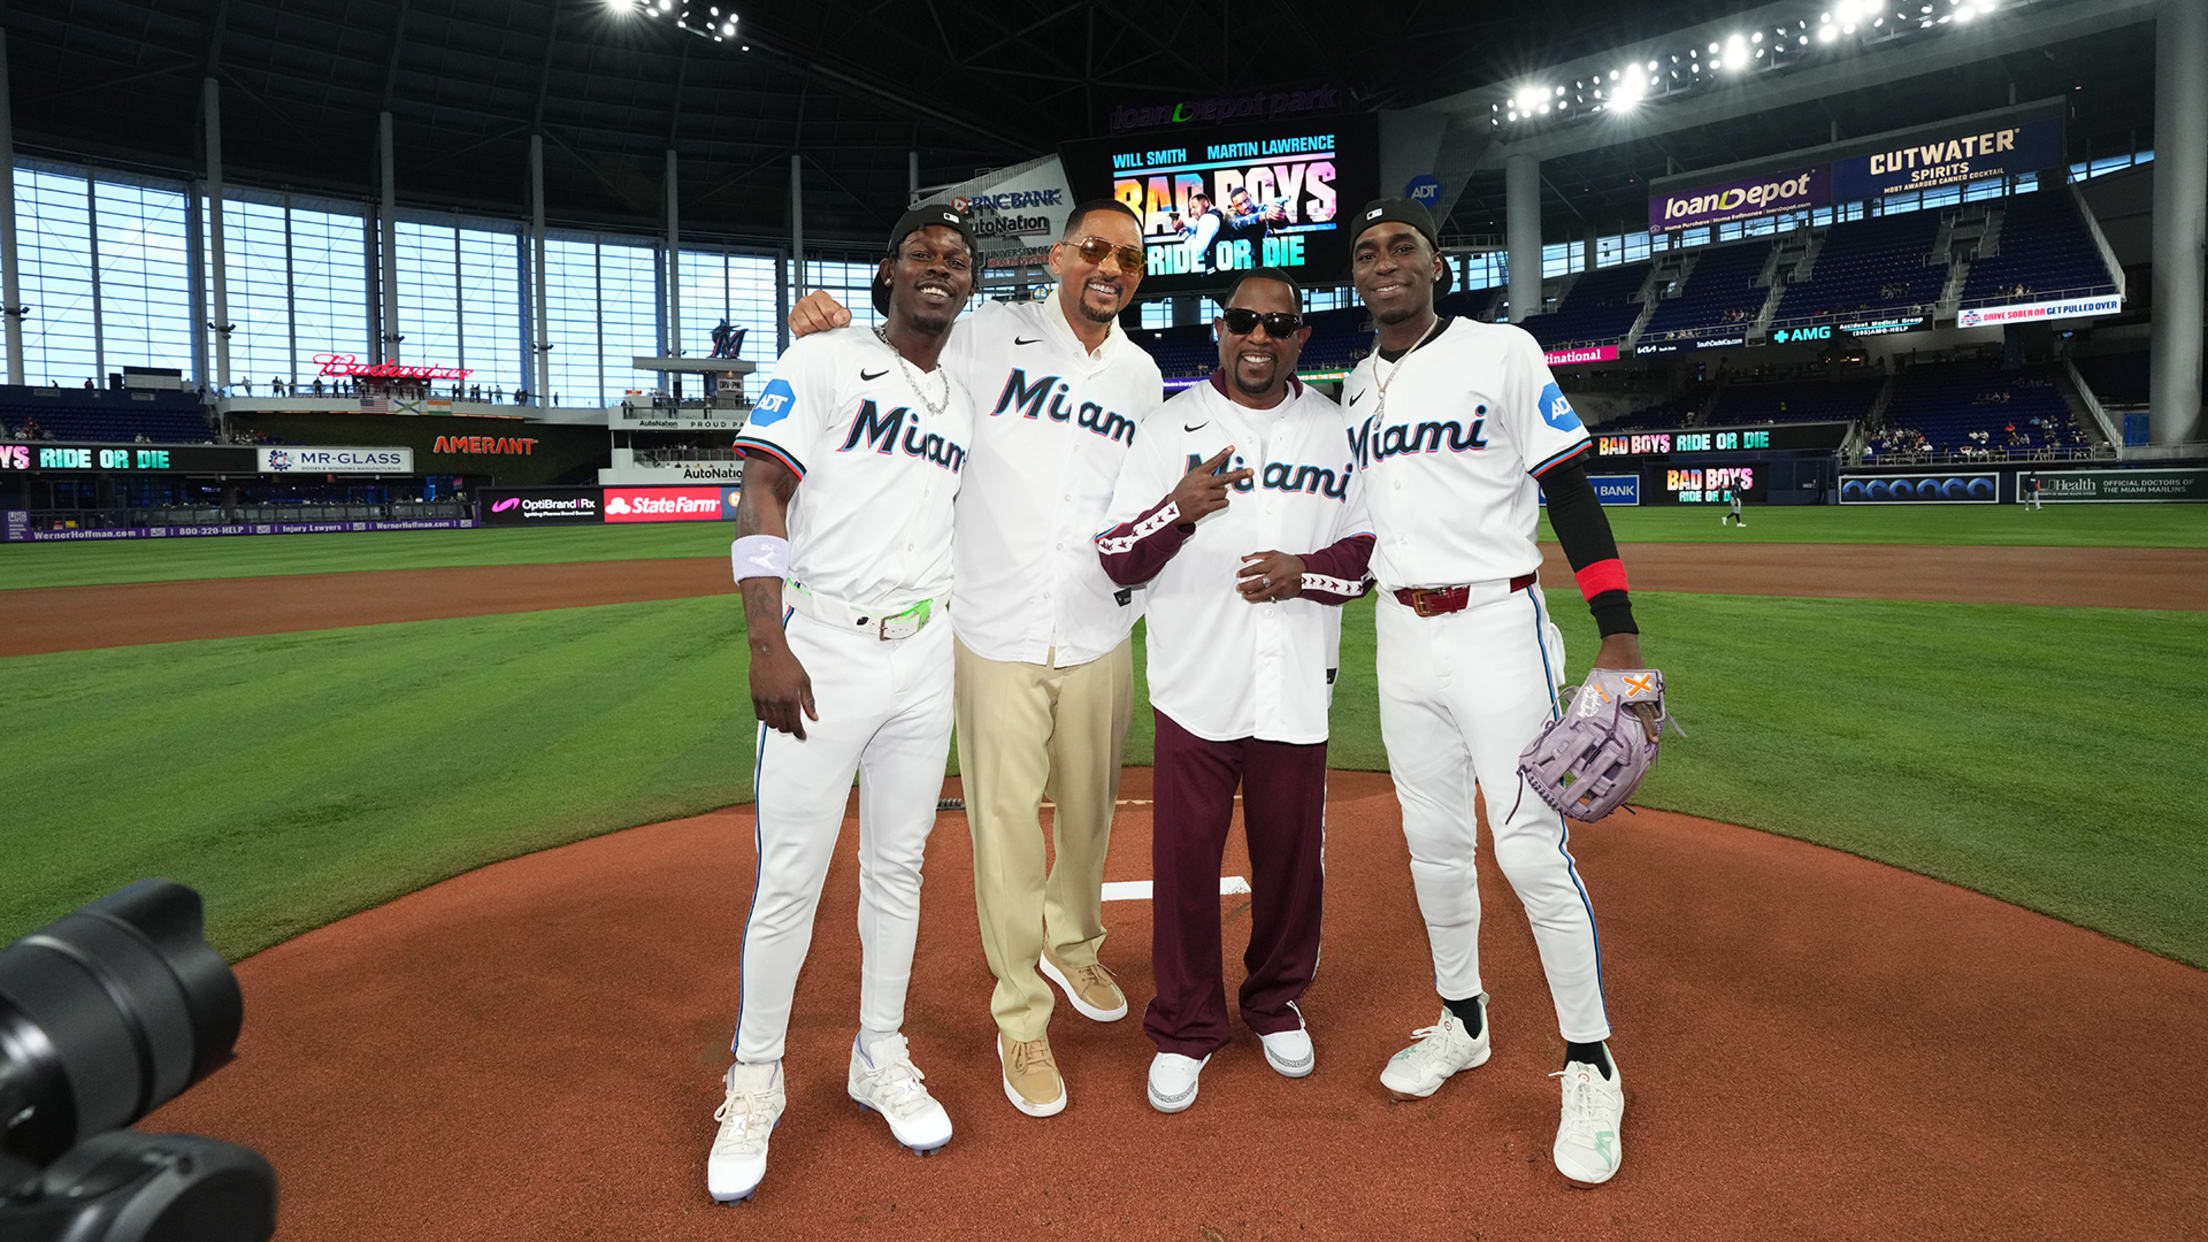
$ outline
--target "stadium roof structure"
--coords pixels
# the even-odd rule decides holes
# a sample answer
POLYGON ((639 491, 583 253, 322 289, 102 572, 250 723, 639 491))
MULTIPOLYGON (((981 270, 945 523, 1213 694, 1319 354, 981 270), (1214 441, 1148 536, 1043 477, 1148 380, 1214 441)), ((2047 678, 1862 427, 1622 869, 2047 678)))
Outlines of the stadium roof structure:
MULTIPOLYGON (((919 151, 921 184, 942 183, 1052 149, 1059 141, 1102 133, 1111 108, 1325 81, 1354 109, 1419 107, 1763 8, 1733 0, 1581 0, 1573 5, 1463 7, 1410 0, 1345 16, 1340 4, 1287 0, 1256 7, 1127 0, 1111 4, 1032 0, 733 0, 739 32, 718 42, 637 12, 637 0, 21 0, 4 8, 16 149, 174 175, 199 174, 202 80, 221 83, 224 168, 229 181, 359 198, 374 194, 378 112, 392 112, 400 203, 513 217, 524 210, 528 135, 545 135, 547 210, 553 224, 652 228, 660 219, 664 151, 678 150, 684 234, 777 241, 788 236, 788 156, 805 157, 807 238, 874 244, 905 202, 909 151, 919 151)), ((1546 215, 1610 229, 1638 214, 1648 178, 1827 140, 1995 106, 2007 100, 2073 95, 2072 143, 2109 151, 2144 135, 2152 114, 2152 26, 2121 24, 1941 72, 1782 107, 1756 107, 1752 91, 1702 125, 1545 157, 1546 215)), ((1454 209, 1455 232, 1490 232, 1502 220, 1502 174, 1477 170, 1454 209)), ((2037 0, 2050 11, 2099 0, 2037 0)))

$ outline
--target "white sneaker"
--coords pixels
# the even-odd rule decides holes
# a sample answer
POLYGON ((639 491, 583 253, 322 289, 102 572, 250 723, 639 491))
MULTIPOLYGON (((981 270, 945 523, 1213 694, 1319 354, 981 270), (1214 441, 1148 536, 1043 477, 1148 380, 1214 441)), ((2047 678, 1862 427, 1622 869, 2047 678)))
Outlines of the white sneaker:
POLYGON ((887 1122, 896 1141, 923 1156, 944 1147, 952 1136, 952 1125, 944 1109, 922 1085, 923 1073, 910 1061, 907 1041, 899 1034, 878 1042, 871 1055, 865 1048, 863 1036, 854 1039, 847 1081, 848 1095, 864 1109, 879 1113, 887 1122))
POLYGON ((1430 1097, 1445 1080, 1459 1072, 1485 1064, 1491 1053, 1487 1016, 1488 996, 1484 992, 1478 997, 1482 1018, 1481 1034, 1475 1039, 1467 1034, 1461 1021, 1445 1005, 1437 1024, 1414 1031, 1415 1043, 1392 1057, 1381 1075, 1381 1083, 1397 1101, 1430 1097))
POLYGON ((1186 1110, 1194 1101, 1198 1093, 1200 1073, 1210 1058, 1209 1054, 1200 1060, 1179 1054, 1159 1053, 1154 1058, 1149 1071, 1147 1090, 1149 1102, 1157 1111, 1170 1114, 1186 1110))
POLYGON ((1614 1176, 1622 1160, 1621 1124, 1624 1107, 1622 1076, 1613 1057, 1610 1064, 1611 1076, 1606 1080, 1595 1065, 1571 1061, 1564 1069, 1550 1076, 1563 1079, 1561 1123, 1552 1152, 1555 1167, 1570 1181, 1585 1186, 1599 1185, 1614 1176))
POLYGON ((1266 1061, 1277 1072, 1287 1077, 1298 1078, 1310 1075, 1315 1067, 1315 1048, 1298 1010, 1299 1025, 1297 1029, 1261 1035, 1261 1043, 1266 1061))
POLYGON ((708 1181, 710 1196, 717 1202, 734 1202, 750 1198, 765 1174, 769 1139, 784 1110, 785 1096, 780 1061, 765 1065, 734 1064, 725 1075, 726 1097, 714 1115, 721 1124, 709 1154, 708 1181))

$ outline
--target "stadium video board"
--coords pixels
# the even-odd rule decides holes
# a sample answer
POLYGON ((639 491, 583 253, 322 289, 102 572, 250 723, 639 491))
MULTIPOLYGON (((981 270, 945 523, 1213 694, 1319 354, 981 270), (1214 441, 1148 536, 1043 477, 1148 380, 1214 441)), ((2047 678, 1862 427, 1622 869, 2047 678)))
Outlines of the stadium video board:
POLYGON ((1600 457, 1665 456, 1728 452, 1807 452, 1836 450, 1843 440, 1849 424, 1842 422, 1827 422, 1676 431, 1643 431, 1606 433, 1600 428, 1593 429, 1595 453, 1600 457))
POLYGON ((1236 272, 1267 265, 1318 281, 1346 281, 1349 267, 1348 216, 1379 193, 1378 118, 1367 115, 1311 118, 1066 144, 1061 151, 1067 179, 1078 198, 1111 197, 1130 206, 1142 220, 1147 266, 1142 291, 1145 296, 1223 288, 1236 272))

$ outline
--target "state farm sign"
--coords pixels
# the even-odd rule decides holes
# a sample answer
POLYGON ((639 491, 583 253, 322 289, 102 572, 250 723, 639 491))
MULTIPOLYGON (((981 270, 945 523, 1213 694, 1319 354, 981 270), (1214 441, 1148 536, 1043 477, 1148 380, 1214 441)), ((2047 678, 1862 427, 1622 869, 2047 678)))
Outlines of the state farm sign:
POLYGON ((606 488, 603 513, 605 522, 717 521, 724 517, 723 489, 717 487, 703 488, 606 488))

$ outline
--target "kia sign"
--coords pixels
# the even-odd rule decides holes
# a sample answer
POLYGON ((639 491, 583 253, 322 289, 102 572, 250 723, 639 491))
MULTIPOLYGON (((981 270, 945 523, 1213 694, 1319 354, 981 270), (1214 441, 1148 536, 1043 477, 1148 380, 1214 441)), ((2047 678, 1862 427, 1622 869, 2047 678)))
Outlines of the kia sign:
POLYGON ((1963 309, 1958 314, 1957 327, 1966 328, 2049 319, 2099 316, 2121 313, 2123 299, 2116 294, 2088 298, 1963 309))
POLYGON ((1650 232, 1664 232, 1700 227, 1783 212, 1832 205, 1830 167, 1822 167, 1778 173, 1768 176, 1659 194, 1651 198, 1649 208, 1650 232))
POLYGON ((414 470, 413 449, 402 447, 355 448, 291 447, 262 447, 255 450, 257 471, 267 474, 303 473, 308 474, 412 474, 414 470))
POLYGON ((1551 366, 1556 366, 1615 361, 1619 356, 1618 346, 1614 345, 1569 349, 1546 350, 1544 354, 1546 363, 1551 366))
POLYGON ((723 502, 724 489, 714 487, 610 488, 605 489, 604 520, 609 523, 684 521, 718 521, 724 517, 723 502))

